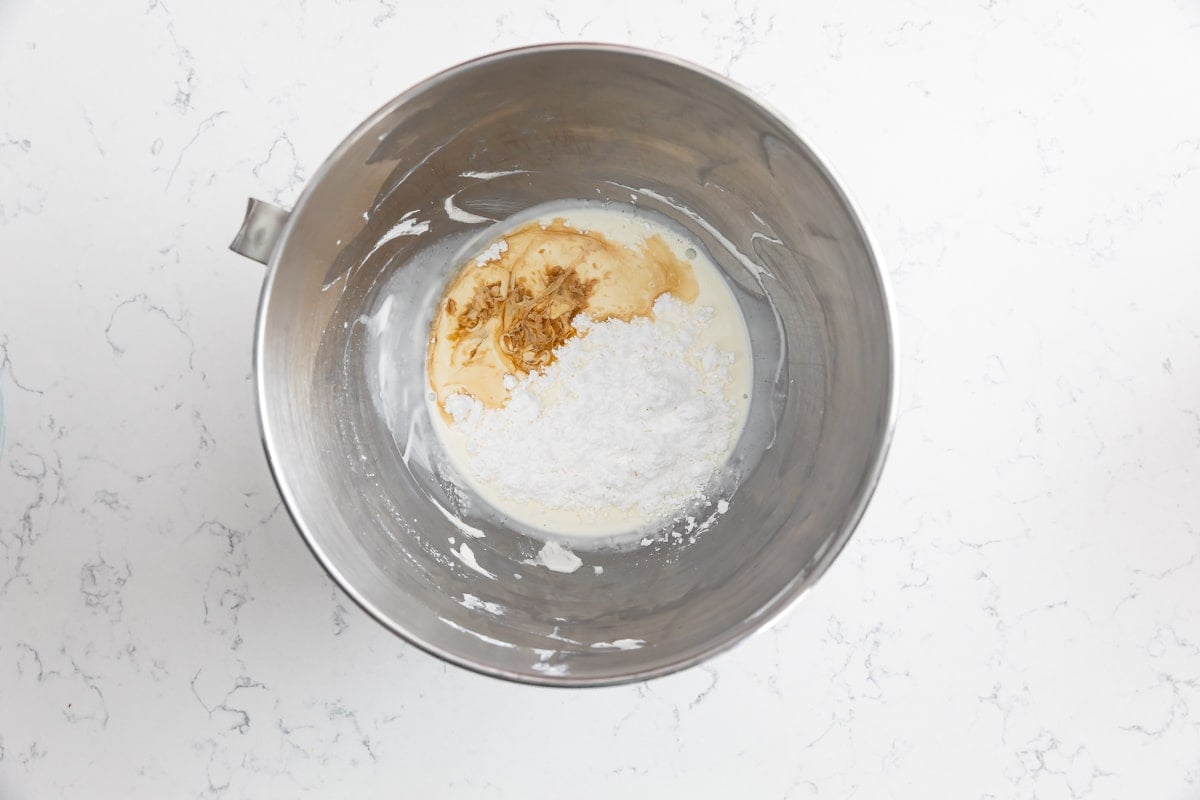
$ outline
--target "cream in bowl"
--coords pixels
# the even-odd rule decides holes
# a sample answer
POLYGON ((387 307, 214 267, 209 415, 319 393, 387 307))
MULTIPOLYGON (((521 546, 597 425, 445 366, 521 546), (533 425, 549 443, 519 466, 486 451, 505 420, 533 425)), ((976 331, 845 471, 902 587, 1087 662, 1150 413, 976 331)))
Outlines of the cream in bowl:
POLYGON ((711 494, 708 486, 733 449, 748 414, 751 385, 750 343, 741 312, 721 273, 695 241, 633 208, 579 204, 533 210, 466 259, 441 298, 431 333, 428 358, 430 418, 457 471, 481 498, 507 517, 546 532, 575 539, 639 534, 667 519, 686 527, 729 501, 711 494))

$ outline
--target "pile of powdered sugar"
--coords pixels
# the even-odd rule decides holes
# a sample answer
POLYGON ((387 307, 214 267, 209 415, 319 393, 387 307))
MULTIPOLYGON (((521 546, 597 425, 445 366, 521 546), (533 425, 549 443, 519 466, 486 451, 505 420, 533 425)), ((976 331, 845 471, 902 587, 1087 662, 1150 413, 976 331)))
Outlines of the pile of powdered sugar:
POLYGON ((540 373, 505 380, 511 394, 506 406, 492 410, 465 393, 447 397, 445 408, 467 440, 468 466, 474 476, 515 502, 531 502, 596 517, 608 509, 636 509, 647 520, 665 518, 692 500, 703 499, 702 491, 728 453, 737 423, 734 406, 724 397, 733 356, 701 341, 699 334, 712 317, 711 308, 697 308, 665 294, 655 302, 653 318, 594 322, 582 315, 573 320, 579 334, 555 351, 556 360, 540 373))

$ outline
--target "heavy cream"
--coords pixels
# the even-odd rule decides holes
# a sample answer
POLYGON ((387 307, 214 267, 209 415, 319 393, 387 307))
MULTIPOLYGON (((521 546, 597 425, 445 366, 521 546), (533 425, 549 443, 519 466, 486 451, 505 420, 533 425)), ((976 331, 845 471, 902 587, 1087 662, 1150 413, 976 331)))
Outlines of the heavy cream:
POLYGON ((747 416, 752 372, 749 337, 737 303, 724 278, 697 243, 631 209, 561 207, 492 238, 470 256, 447 288, 432 328, 428 359, 430 417, 452 463, 471 488, 502 515, 542 531, 577 538, 601 538, 637 531, 704 502, 703 487, 731 452, 747 416))

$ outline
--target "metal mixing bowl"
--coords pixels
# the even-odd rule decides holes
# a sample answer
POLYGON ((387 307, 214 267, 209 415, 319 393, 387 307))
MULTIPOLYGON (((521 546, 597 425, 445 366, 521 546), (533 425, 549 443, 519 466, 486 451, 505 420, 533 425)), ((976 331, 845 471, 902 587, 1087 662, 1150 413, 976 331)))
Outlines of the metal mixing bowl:
POLYGON ((824 573, 852 533, 878 480, 893 423, 895 382, 891 315, 882 270, 859 217, 823 163, 777 115, 712 73, 664 56, 613 46, 552 45, 498 53, 449 69, 397 97, 356 129, 317 172, 290 213, 253 200, 233 249, 270 264, 259 311, 255 354, 260 418, 266 452, 286 505, 314 554, 342 588, 383 625, 434 655, 480 672, 529 683, 591 685, 644 679, 692 665, 737 642, 780 614, 824 573), (573 199, 635 205, 689 231, 723 270, 746 318, 755 353, 751 419, 714 491, 730 497, 729 509, 695 540, 650 532, 650 545, 578 550, 583 567, 565 574, 536 563, 544 541, 501 517, 462 488, 430 436, 422 362, 428 321, 444 281, 469 250, 497 229, 489 225, 551 200, 573 199))

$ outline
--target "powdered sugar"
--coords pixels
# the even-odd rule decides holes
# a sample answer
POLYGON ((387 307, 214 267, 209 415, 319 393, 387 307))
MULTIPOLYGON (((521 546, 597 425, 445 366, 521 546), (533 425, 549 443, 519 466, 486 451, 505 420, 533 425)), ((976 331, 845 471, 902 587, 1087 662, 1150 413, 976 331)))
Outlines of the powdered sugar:
POLYGON ((730 450, 739 422, 739 412, 725 395, 734 356, 705 341, 701 333, 712 318, 712 308, 693 306, 665 294, 655 302, 653 318, 593 322, 582 315, 574 321, 580 334, 556 350, 556 361, 540 372, 507 383, 512 396, 503 408, 489 409, 467 394, 448 397, 444 408, 454 419, 454 429, 465 435, 470 475, 511 501, 576 512, 584 517, 600 518, 609 510, 634 511, 648 523, 668 516, 692 500, 703 499, 703 490, 730 450))

